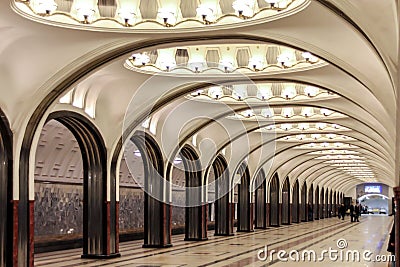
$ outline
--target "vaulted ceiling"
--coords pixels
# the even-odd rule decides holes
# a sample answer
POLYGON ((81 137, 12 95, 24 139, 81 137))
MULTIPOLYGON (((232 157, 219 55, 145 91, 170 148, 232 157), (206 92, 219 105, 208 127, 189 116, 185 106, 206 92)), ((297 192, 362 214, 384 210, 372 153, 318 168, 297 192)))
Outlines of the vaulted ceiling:
POLYGON ((301 0, 275 2, 273 7, 265 1, 234 1, 251 10, 251 16, 247 16, 229 0, 201 0, 197 1, 157 0, 151 1, 144 7, 143 1, 123 1, 55 0, 56 8, 43 15, 35 5, 48 0, 12 1, 0 2, 0 95, 0 106, 9 119, 16 137, 16 145, 21 142, 28 120, 40 104, 51 101, 47 113, 57 110, 70 110, 84 114, 100 129, 111 155, 125 130, 143 130, 153 135, 162 149, 165 160, 173 161, 184 144, 189 144, 196 149, 205 169, 220 152, 227 158, 232 176, 243 161, 247 161, 253 179, 262 168, 269 178, 277 172, 282 180, 287 176, 293 180, 298 179, 345 191, 362 182, 382 182, 392 186, 398 184, 398 99, 398 24, 396 0, 375 1, 301 0), (77 19, 79 6, 95 10, 90 21, 77 19), (199 7, 213 7, 213 21, 206 22, 199 7), (161 14, 166 8, 175 21, 166 24, 161 14), (124 20, 121 11, 135 13, 135 22, 124 20))

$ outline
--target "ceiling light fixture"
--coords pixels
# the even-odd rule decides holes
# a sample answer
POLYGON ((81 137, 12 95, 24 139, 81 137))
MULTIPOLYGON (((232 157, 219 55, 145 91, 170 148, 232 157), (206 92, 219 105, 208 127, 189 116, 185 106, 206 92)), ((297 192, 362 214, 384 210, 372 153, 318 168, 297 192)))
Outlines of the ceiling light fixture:
POLYGON ((309 52, 304 52, 303 51, 302 56, 305 60, 307 62, 313 63, 317 61, 318 59, 313 55, 309 52))
POLYGON ((53 0, 39 0, 35 1, 31 1, 31 7, 35 13, 42 15, 50 15, 56 11, 58 6, 56 2, 53 0))
POLYGON ((166 8, 160 8, 158 11, 158 16, 162 19, 165 26, 168 27, 172 27, 176 22, 176 15, 174 11, 170 9, 166 8))
POLYGON ((150 58, 146 53, 140 54, 142 53, 136 53, 131 56, 131 60, 132 60, 134 65, 140 65, 144 66, 150 62, 150 58))
POLYGON ((265 0, 266 3, 270 4, 271 8, 275 8, 277 5, 279 1, 280 0, 265 0))
POLYGON ((271 85, 258 85, 257 97, 260 99, 265 100, 273 97, 273 94, 271 89, 271 85))
POLYGON ((245 19, 252 17, 254 14, 254 0, 237 0, 233 2, 232 6, 238 14, 240 18, 245 19))
POLYGON ((215 14, 214 9, 212 9, 209 5, 201 4, 196 10, 198 16, 200 16, 205 24, 207 25, 212 23, 215 19, 215 14))
POLYGON ((234 67, 234 64, 232 60, 226 58, 222 58, 224 59, 221 59, 219 63, 220 69, 222 69, 227 73, 233 71, 234 67))
POLYGON ((83 4, 76 7, 76 12, 78 20, 82 22, 80 23, 86 24, 90 24, 92 21, 95 14, 95 9, 92 7, 88 5, 83 4))
POLYGON ((283 124, 281 125, 281 129, 286 131, 292 129, 292 124, 286 123, 288 124, 283 124))
POLYGON ((297 94, 296 88, 293 86, 286 86, 282 91, 281 95, 282 97, 287 99, 288 100, 294 98, 297 94))
POLYGON ((208 95, 212 98, 218 99, 219 98, 222 96, 223 96, 223 91, 221 87, 217 86, 213 86, 208 89, 208 95))
POLYGON ((310 86, 308 86, 304 88, 304 93, 309 97, 314 97, 319 93, 319 89, 316 87, 310 86))
POLYGON ((305 130, 309 129, 309 124, 307 123, 300 123, 299 122, 298 127, 300 130, 305 130))
POLYGON ((119 10, 118 16, 123 20, 124 24, 124 26, 128 27, 132 26, 135 22, 136 17, 137 17, 136 13, 132 10, 122 9, 119 10))
POLYGON ((305 117, 309 117, 313 115, 314 115, 314 111, 313 107, 303 107, 302 110, 301 114, 305 117))
POLYGON ((286 118, 289 118, 293 116, 294 114, 294 112, 293 108, 282 108, 282 112, 281 115, 286 118))
POLYGON ((261 115, 267 118, 273 117, 274 115, 274 110, 270 108, 266 108, 261 110, 261 115))

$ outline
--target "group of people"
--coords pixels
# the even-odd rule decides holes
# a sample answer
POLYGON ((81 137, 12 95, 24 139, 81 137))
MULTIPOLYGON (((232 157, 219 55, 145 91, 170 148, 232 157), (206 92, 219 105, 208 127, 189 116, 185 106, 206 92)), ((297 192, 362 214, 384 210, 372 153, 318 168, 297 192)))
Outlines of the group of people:
MULTIPOLYGON (((351 220, 351 222, 359 222, 359 218, 361 214, 361 205, 358 203, 356 203, 356 205, 351 204, 349 208, 351 220)), ((343 221, 346 214, 346 208, 344 204, 341 204, 340 208, 339 206, 339 219, 341 218, 343 221)))

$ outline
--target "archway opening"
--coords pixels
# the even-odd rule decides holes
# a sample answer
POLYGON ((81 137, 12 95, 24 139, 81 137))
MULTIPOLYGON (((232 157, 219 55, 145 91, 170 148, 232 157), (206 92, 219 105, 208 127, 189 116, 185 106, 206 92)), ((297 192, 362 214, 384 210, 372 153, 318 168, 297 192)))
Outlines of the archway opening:
POLYGON ((149 135, 143 132, 138 131, 132 136, 131 140, 138 149, 132 152, 137 154, 135 156, 140 156, 144 166, 144 179, 142 182, 142 186, 144 190, 144 242, 143 247, 150 248, 168 247, 171 246, 171 205, 166 203, 169 199, 169 195, 165 193, 169 189, 165 187, 164 168, 164 163, 161 151, 155 140, 149 135))
POLYGON ((314 204, 314 187, 312 183, 308 192, 308 208, 307 206, 308 221, 313 221, 314 219, 314 211, 315 213, 314 204))
POLYGON ((270 226, 276 226, 274 227, 280 226, 280 221, 281 205, 279 205, 279 178, 277 174, 275 174, 270 182, 270 226))
POLYGON ((317 186, 315 191, 314 206, 314 218, 315 220, 319 220, 320 216, 320 193, 319 186, 317 186))
MULTIPOLYGON (((214 160, 210 172, 209 177, 211 177, 211 170, 214 177, 215 185, 215 200, 214 204, 215 210, 215 235, 222 236, 233 235, 234 217, 234 206, 229 202, 230 191, 229 172, 227 168, 227 164, 225 159, 220 155, 214 160)), ((212 183, 209 179, 208 184, 212 183)))
POLYGON ((150 160, 144 158, 147 154, 142 154, 138 147, 132 141, 128 141, 124 151, 124 154, 120 164, 119 173, 119 241, 127 241, 144 238, 144 220, 145 194, 143 190, 143 182, 145 178, 145 161, 150 160))
POLYGON ((301 213, 300 211, 301 217, 301 221, 304 222, 308 221, 308 211, 307 194, 307 186, 306 182, 304 182, 301 191, 301 213))
POLYGON ((284 224, 286 225, 291 223, 290 220, 291 215, 290 212, 291 211, 290 206, 290 182, 288 176, 285 180, 285 181, 282 188, 282 224, 284 224))
POLYGON ((322 188, 320 194, 319 216, 320 219, 324 219, 325 211, 325 200, 326 202, 325 195, 325 191, 323 187, 322 188))
POLYGON ((82 153, 78 142, 70 130, 61 123, 54 120, 51 120, 44 125, 41 133, 36 152, 35 172, 34 183, 34 194, 35 198, 34 207, 34 231, 35 253, 58 250, 66 248, 82 247, 81 241, 83 237, 83 217, 84 185, 82 153))
POLYGON ((257 176, 256 179, 255 183, 257 187, 255 191, 255 228, 262 229, 263 229, 267 228, 266 203, 266 192, 267 194, 266 178, 264 172, 261 170, 257 176))
MULTIPOLYGON (((173 195, 177 193, 181 196, 179 201, 184 201, 183 205, 185 208, 185 241, 194 241, 207 240, 207 217, 208 207, 207 203, 203 203, 202 193, 204 195, 204 188, 202 178, 202 170, 199 158, 195 151, 191 147, 186 146, 181 149, 178 157, 175 158, 173 170, 180 169, 182 168, 181 164, 183 164, 184 174, 185 179, 183 188, 185 189, 178 192, 173 192, 173 195)), ((182 173, 182 169, 178 172, 182 173)), ((183 184, 183 178, 181 183, 183 184)))
POLYGON ((332 194, 328 194, 330 193, 328 189, 329 188, 326 188, 325 199, 325 218, 329 218, 330 216, 330 208, 331 198, 332 194))
MULTIPOLYGON (((115 187, 110 190, 112 202, 107 200, 107 173, 106 168, 107 152, 101 134, 90 120, 80 114, 69 112, 56 112, 49 115, 46 124, 57 124, 61 130, 60 124, 72 134, 79 146, 80 152, 77 157, 81 157, 82 187, 83 202, 78 189, 74 192, 65 181, 60 184, 55 185, 50 189, 42 185, 41 189, 37 190, 37 202, 44 201, 44 207, 53 195, 58 207, 54 207, 55 215, 62 223, 56 225, 55 229, 61 232, 67 231, 67 235, 76 233, 81 231, 83 251, 82 258, 94 258, 115 257, 119 256, 116 239, 115 215, 115 187), (80 231, 78 220, 84 223, 80 231), (69 227, 72 223, 73 227, 69 227), (61 224, 63 228, 59 228, 61 224)), ((60 152, 53 156, 47 157, 47 160, 53 161, 49 168, 51 177, 55 179, 67 179, 71 173, 67 166, 64 170, 60 161, 65 162, 64 153, 60 152)), ((67 145, 60 141, 60 132, 49 138, 54 141, 55 149, 60 150, 67 145)), ((29 233, 27 236, 34 237, 34 232, 25 228, 23 223, 19 234, 29 233)), ((29 202, 29 214, 32 214, 34 219, 35 209, 34 202, 29 202)), ((72 153, 77 153, 76 143, 72 142, 72 153)), ((32 219, 27 218, 27 223, 33 223, 32 219)), ((24 203, 20 208, 21 212, 24 208, 24 203)), ((49 203, 51 211, 53 203, 49 203)), ((31 264, 33 264, 33 258, 30 258, 31 264)), ((38 205, 36 211, 40 211, 38 205)), ((35 217, 40 221, 39 216, 35 217)), ((40 150, 40 145, 36 150, 40 150)), ((52 181, 50 183, 57 184, 52 181)))
POLYGON ((292 222, 297 223, 298 223, 301 221, 300 216, 300 195, 299 186, 299 182, 297 179, 293 187, 292 207, 292 222))
POLYGON ((237 226, 237 232, 246 232, 253 231, 253 217, 252 219, 253 207, 251 206, 250 183, 250 176, 248 168, 244 162, 239 168, 236 175, 237 175, 239 179, 238 190, 238 200, 237 219, 238 217, 237 226))

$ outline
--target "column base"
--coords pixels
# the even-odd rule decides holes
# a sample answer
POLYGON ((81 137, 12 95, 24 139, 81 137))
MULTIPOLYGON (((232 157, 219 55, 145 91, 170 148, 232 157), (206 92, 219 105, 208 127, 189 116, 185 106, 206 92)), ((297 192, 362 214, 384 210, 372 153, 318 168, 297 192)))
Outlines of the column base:
POLYGON ((84 259, 109 259, 121 257, 121 254, 119 253, 112 253, 114 254, 106 255, 99 255, 85 254, 81 255, 81 258, 84 259))
POLYGON ((142 248, 168 248, 174 246, 171 244, 144 244, 143 243, 142 248))
POLYGON ((254 230, 237 230, 237 232, 254 232, 254 230))
POLYGON ((184 241, 207 241, 208 239, 208 237, 198 238, 186 238, 185 236, 184 241))
POLYGON ((226 234, 220 233, 215 233, 214 236, 233 236, 236 234, 232 233, 226 234))

